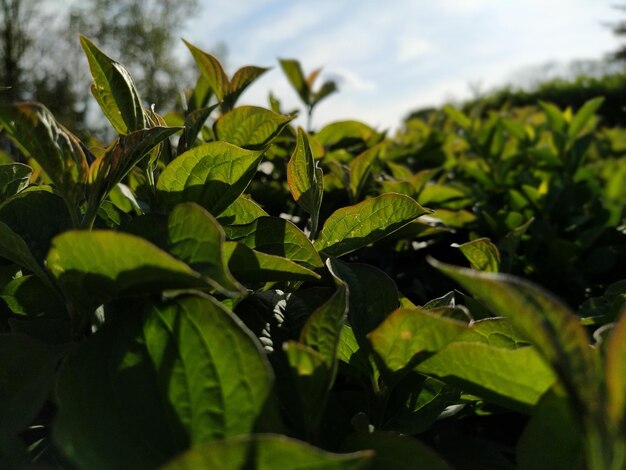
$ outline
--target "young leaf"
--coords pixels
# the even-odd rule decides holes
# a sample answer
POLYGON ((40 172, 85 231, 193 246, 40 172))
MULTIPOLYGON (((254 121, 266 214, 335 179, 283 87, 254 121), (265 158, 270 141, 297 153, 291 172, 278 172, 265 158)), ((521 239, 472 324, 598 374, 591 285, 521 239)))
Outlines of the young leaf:
POLYGON ((228 92, 224 99, 224 108, 226 112, 232 110, 237 100, 243 91, 254 81, 265 72, 269 70, 269 68, 265 68, 253 66, 246 66, 237 70, 231 78, 228 88, 228 92))
POLYGON ((228 269, 227 261, 223 257, 222 251, 225 241, 225 235, 220 225, 206 210, 194 203, 183 203, 174 207, 168 218, 168 244, 169 252, 189 265, 194 269, 208 277, 208 281, 218 290, 228 295, 244 293, 244 288, 237 282, 228 269))
POLYGON ((511 276, 486 273, 447 265, 432 260, 432 264, 447 275, 458 282, 481 300, 491 311, 498 315, 509 317, 514 325, 535 346, 540 354, 553 368, 563 383, 579 411, 586 411, 591 416, 598 416, 600 404, 598 404, 600 371, 592 351, 589 347, 589 340, 585 331, 578 318, 561 302, 535 285, 511 276))
POLYGON ((13 163, 9 164, 4 164, 0 165, 0 204, 8 198, 24 190, 29 184, 33 169, 26 165, 19 163, 13 163))
POLYGON ((391 313, 378 327, 367 335, 374 350, 380 357, 391 372, 395 372, 410 366, 415 365, 416 361, 422 361, 431 355, 439 351, 467 328, 465 323, 437 315, 428 310, 400 308, 391 313))
POLYGON ((161 470, 196 470, 202 468, 206 469, 237 470, 276 470, 278 464, 282 470, 365 470, 372 456, 371 452, 366 451, 344 454, 336 454, 321 450, 303 442, 280 435, 263 434, 244 436, 215 442, 192 449, 177 457, 161 468, 161 470))
POLYGON ((69 459, 82 468, 97 469, 124 468, 153 469, 189 447, 252 432, 263 427, 262 417, 268 408, 273 380, 271 369, 259 344, 235 317, 215 300, 203 297, 186 296, 167 301, 124 304, 118 313, 124 321, 107 326, 79 346, 64 364, 57 387, 59 413, 54 430, 56 441, 69 459))
POLYGON ((119 134, 124 135, 137 130, 143 129, 146 125, 142 104, 134 83, 128 71, 122 65, 108 57, 101 51, 86 37, 81 36, 80 41, 88 60, 94 83, 91 89, 94 96, 108 120, 119 134))
POLYGON ((242 244, 228 241, 223 244, 224 257, 233 275, 242 282, 298 281, 314 280, 321 278, 318 274, 293 262, 289 259, 256 251, 242 244))
POLYGON ((228 142, 237 146, 252 149, 261 149, 267 146, 284 128, 294 117, 280 115, 264 108, 252 106, 241 106, 221 116, 214 124, 214 132, 218 140, 228 142))
POLYGON ((463 254, 469 261, 472 268, 480 271, 491 272, 499 272, 500 254, 498 248, 487 238, 479 238, 468 242, 453 246, 460 249, 463 254))
POLYGON ((184 153, 171 162, 162 172, 157 183, 157 190, 168 206, 172 207, 181 202, 196 202, 215 216, 220 214, 243 193, 254 175, 262 158, 263 152, 242 149, 226 142, 212 142, 194 148, 184 153))
POLYGON ((387 193, 375 198, 366 200, 358 204, 339 209, 326 220, 318 238, 315 242, 315 246, 324 256, 339 257, 375 242, 394 232, 418 217, 429 212, 411 198, 400 194, 387 193))
POLYGON ((201 50, 183 39, 183 41, 191 52, 202 75, 208 83, 210 88, 216 96, 219 101, 223 101, 228 91, 229 81, 218 59, 208 53, 201 50))
POLYGON ((297 140, 295 149, 287 165, 287 182, 292 195, 294 199, 311 217, 311 229, 312 239, 316 236, 318 226, 319 214, 324 190, 323 185, 323 171, 317 167, 315 160, 313 158, 308 138, 305 132, 302 128, 298 128, 297 140))
POLYGON ((302 231, 292 223, 284 219, 276 217, 262 216, 245 225, 236 225, 225 227, 227 239, 239 242, 251 248, 261 252, 284 257, 313 269, 323 267, 324 263, 313 245, 302 231))
POLYGON ((279 59, 280 66, 291 84, 300 97, 304 104, 309 105, 310 103, 310 89, 303 72, 300 64, 297 60, 291 59, 279 59))
POLYGON ((373 165, 383 147, 379 144, 363 152, 353 160, 351 161, 349 166, 350 170, 350 182, 349 189, 353 200, 355 201, 359 200, 363 189, 372 170, 373 165))
POLYGON ((337 91, 337 86, 335 82, 331 80, 327 80, 329 81, 324 82, 320 89, 312 94, 311 106, 315 106, 317 104, 322 100, 331 94, 337 91))
POLYGON ((604 97, 599 97, 588 101, 580 108, 572 120, 569 125, 568 132, 568 137, 572 139, 576 138, 580 132, 594 114, 600 107, 604 101, 604 97))
POLYGON ((47 266, 57 281, 65 295, 86 312, 94 309, 98 306, 121 295, 154 292, 160 292, 166 289, 205 288, 209 285, 200 275, 184 263, 172 257, 144 239, 128 234, 102 230, 90 231, 68 231, 54 238, 47 259, 47 266))

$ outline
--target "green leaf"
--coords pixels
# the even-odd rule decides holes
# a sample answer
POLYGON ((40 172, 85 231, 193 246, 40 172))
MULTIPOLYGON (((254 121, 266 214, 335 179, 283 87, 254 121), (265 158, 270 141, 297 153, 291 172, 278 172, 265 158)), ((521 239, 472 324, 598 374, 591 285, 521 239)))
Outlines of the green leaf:
POLYGON ((47 267, 53 275, 67 298, 72 300, 86 311, 90 311, 102 304, 119 296, 124 295, 153 292, 160 292, 166 289, 205 288, 209 285, 200 275, 184 263, 174 258, 144 239, 128 234, 102 230, 89 231, 68 231, 54 238, 47 259, 47 267))
POLYGON ((588 101, 579 109, 569 125, 568 132, 568 137, 572 139, 576 138, 580 132, 594 114, 601 106, 605 99, 604 97, 597 97, 599 98, 592 99, 588 101))
POLYGON ((168 218, 169 252, 186 263, 194 269, 208 277, 208 281, 218 290, 226 295, 241 294, 245 292, 243 288, 231 274, 223 257, 222 251, 225 240, 225 235, 220 225, 206 210, 194 203, 183 203, 174 207, 168 218))
POLYGON ((369 126, 361 122, 349 120, 335 122, 328 125, 321 129, 315 136, 319 143, 327 147, 337 146, 346 142, 361 141, 367 143, 376 136, 376 131, 369 126))
POLYGON ((225 99, 229 85, 229 81, 218 59, 208 53, 201 50, 183 39, 183 41, 191 52, 202 75, 208 83, 209 86, 220 102, 225 99))
POLYGON ((555 376, 533 347, 524 347, 513 350, 490 346, 484 343, 463 341, 453 341, 436 354, 417 366, 418 372, 437 377, 446 382, 500 405, 527 413, 539 400, 542 395, 555 383, 555 376))
POLYGON ((393 432, 375 431, 371 433, 356 433, 349 437, 341 446, 341 450, 351 452, 361 450, 370 449, 375 452, 372 470, 453 470, 438 454, 421 442, 409 436, 403 436, 393 432))
POLYGON ((311 228, 312 238, 314 238, 318 227, 319 215, 324 189, 322 169, 317 167, 316 163, 313 157, 307 135, 302 128, 298 128, 296 146, 287 166, 287 182, 291 193, 294 199, 311 217, 311 228))
POLYGON ((399 194, 387 193, 372 199, 369 199, 355 205, 339 209, 326 220, 318 238, 315 242, 315 247, 326 256, 339 257, 375 242, 394 232, 418 217, 429 212, 409 197, 399 194))
POLYGON ((270 254, 285 257, 293 261, 314 269, 323 267, 324 263, 313 245, 302 231, 292 223, 282 218, 265 216, 257 218, 249 224, 224 227, 227 239, 239 242, 253 249, 270 254))
POLYGON ((300 441, 280 435, 265 434, 245 436, 219 441, 192 449, 177 457, 161 468, 161 470, 193 470, 202 469, 241 470, 306 470, 359 470, 368 468, 368 462, 371 458, 371 452, 359 452, 347 454, 338 454, 327 452, 300 441))
POLYGON ((157 186, 158 192, 170 208, 181 202, 196 202, 215 216, 220 214, 243 193, 253 177, 262 158, 263 152, 242 149, 226 142, 212 142, 194 148, 180 155, 165 168, 158 179, 157 186))
POLYGON ((609 338, 606 354, 605 374, 606 378, 607 402, 608 417, 616 430, 620 430, 624 434, 626 434, 626 327, 626 310, 622 309, 621 316, 614 327, 609 338))
POLYGON ((243 244, 236 242, 225 242, 223 246, 224 253, 224 257, 231 271, 236 278, 242 282, 298 281, 315 280, 321 278, 318 274, 308 269, 297 264, 289 259, 256 251, 243 244))
POLYGON ((211 113, 217 105, 200 108, 190 112, 185 117, 183 133, 178 144, 178 154, 181 154, 193 147, 198 137, 200 131, 211 113))
POLYGON ((218 219, 219 222, 224 225, 243 225, 248 224, 261 217, 269 216, 255 201, 248 197, 241 195, 221 213, 219 214, 218 219))
POLYGON ((94 83, 91 88, 94 96, 108 120, 119 134, 123 135, 146 127, 142 103, 132 78, 124 66, 108 57, 101 51, 86 37, 81 36, 80 41, 88 60, 94 83))
POLYGON ((53 386, 56 374, 56 366, 65 347, 47 345, 27 336, 16 334, 1 334, 0 339, 0 442, 25 430, 41 410, 48 397, 53 386))
POLYGON ((28 186, 33 170, 29 166, 19 163, 13 163, 9 164, 4 164, 0 165, 0 204, 8 198, 20 192, 28 186))
POLYGON ((304 104, 309 105, 310 103, 310 89, 298 60, 292 59, 279 59, 280 65, 288 80, 300 97, 304 104))
POLYGON ((483 273, 478 271, 455 267, 432 261, 434 266, 459 283, 477 297, 495 314, 508 317, 516 328, 536 347, 538 352, 555 371, 566 388, 577 409, 588 412, 590 416, 599 416, 599 406, 598 399, 600 395, 599 382, 600 372, 585 330, 580 321, 563 303, 537 286, 517 278, 507 275, 483 273))
POLYGON ((55 440, 67 456, 78 466, 95 470, 117 468, 152 469, 189 447, 249 433, 264 427, 263 419, 270 403, 273 379, 270 367, 259 344, 235 317, 212 298, 186 296, 162 302, 125 303, 118 313, 124 320, 107 326, 79 346, 63 365, 56 392, 59 412, 54 429, 55 440))
POLYGON ((498 248, 487 238, 479 238, 459 245, 454 244, 452 246, 460 249, 463 254, 468 260, 472 268, 480 271, 491 272, 499 272, 500 254, 498 248))
POLYGON ((312 98, 311 102, 311 106, 314 106, 322 100, 331 94, 338 90, 336 83, 331 80, 327 80, 329 81, 324 82, 318 91, 314 92, 312 98))
POLYGON ((284 128, 294 117, 280 115, 264 108, 253 106, 241 106, 221 116, 214 124, 214 130, 217 140, 228 142, 237 146, 252 149, 261 149, 267 146, 273 139, 277 137, 284 128))
POLYGON ((350 183, 349 187, 351 195, 355 201, 359 199, 368 177, 372 170, 373 165, 377 158, 381 150, 382 146, 379 144, 365 151, 350 162, 350 183))
POLYGON ((72 204, 78 205, 84 194, 84 187, 88 179, 89 170, 86 155, 78 139, 71 133, 56 121, 51 112, 41 104, 33 102, 27 102, 6 106, 0 106, 0 123, 8 134, 24 152, 38 163, 57 187, 59 192, 72 204))
POLYGON ((517 442, 516 451, 518 465, 520 470, 570 470, 581 469, 582 459, 583 440, 582 431, 571 411, 566 400, 550 389, 541 399, 533 411, 532 417, 517 442))
POLYGON ((393 311, 399 307, 399 293, 395 282, 383 271, 373 266, 360 263, 344 263, 338 260, 333 260, 333 268, 337 276, 348 286, 349 296, 349 321, 360 344, 362 343, 366 335, 375 328, 393 311))
POLYGON ((254 81, 260 76, 267 71, 271 69, 253 66, 245 66, 237 70, 232 77, 228 87, 228 92, 224 99, 226 105, 226 110, 229 111, 233 108, 237 100, 243 91, 254 81))
POLYGON ((551 103, 540 101, 538 103, 541 108, 546 115, 546 118, 551 130, 556 133, 563 132, 567 123, 563 114, 558 107, 551 103))
POLYGON ((378 327, 367 335, 374 350, 380 357, 391 372, 396 372, 422 361, 440 350, 461 333, 466 327, 465 323, 448 318, 442 317, 431 311, 419 308, 413 309, 400 308, 391 313, 378 327))
POLYGON ((462 128, 466 130, 470 128, 472 123, 469 117, 468 117, 461 111, 449 105, 445 105, 443 109, 447 116, 462 128))

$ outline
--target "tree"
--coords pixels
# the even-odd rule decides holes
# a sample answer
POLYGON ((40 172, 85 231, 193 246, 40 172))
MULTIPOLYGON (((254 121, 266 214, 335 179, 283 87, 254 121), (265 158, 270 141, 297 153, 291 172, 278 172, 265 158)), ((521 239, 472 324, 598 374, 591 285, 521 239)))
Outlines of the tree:
MULTIPOLYGON (((615 51, 611 54, 610 58, 614 61, 619 62, 626 63, 626 43, 622 43, 622 45, 615 51)), ((614 34, 619 37, 626 36, 626 20, 622 20, 618 22, 610 25, 610 26, 614 34)), ((615 8, 622 11, 626 11, 626 5, 622 5, 618 6, 615 6, 615 8)))

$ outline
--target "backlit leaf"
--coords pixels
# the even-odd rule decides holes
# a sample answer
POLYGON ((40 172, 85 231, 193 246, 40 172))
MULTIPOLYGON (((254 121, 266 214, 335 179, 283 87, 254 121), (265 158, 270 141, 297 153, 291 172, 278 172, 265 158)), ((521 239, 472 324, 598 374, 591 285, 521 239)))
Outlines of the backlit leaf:
POLYGON ((375 198, 366 200, 358 204, 339 209, 332 214, 326 221, 315 244, 316 248, 326 256, 338 257, 364 247, 381 239, 399 229, 421 215, 429 212, 411 198, 400 194, 387 193, 375 198))
POLYGON ((227 93, 229 81, 218 59, 212 55, 196 47, 188 42, 184 40, 183 41, 191 52, 202 75, 208 83, 209 87, 217 97, 219 101, 223 100, 227 93))
POLYGON ((254 81, 265 72, 269 70, 269 68, 265 68, 253 66, 244 66, 236 71, 231 78, 228 88, 228 92, 224 99, 227 106, 226 109, 228 111, 232 109, 240 95, 254 81))
POLYGON ((214 131, 217 139, 241 147, 253 149, 260 149, 268 145, 294 117, 280 115, 264 108, 252 106, 241 106, 221 116, 214 124, 214 131))
POLYGON ((469 261, 472 268, 480 271, 493 272, 498 272, 499 270, 500 254, 497 247, 487 238, 479 238, 459 245, 452 245, 459 249, 469 261))
POLYGON ((280 66, 291 84, 302 100, 306 104, 310 104, 310 88, 305 78, 300 64, 297 60, 291 59, 279 59, 280 66))

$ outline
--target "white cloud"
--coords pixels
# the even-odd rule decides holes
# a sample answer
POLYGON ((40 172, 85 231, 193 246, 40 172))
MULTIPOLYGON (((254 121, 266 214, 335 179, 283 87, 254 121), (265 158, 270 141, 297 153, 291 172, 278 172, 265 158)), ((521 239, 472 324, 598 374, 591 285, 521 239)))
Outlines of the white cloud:
POLYGON ((396 60, 401 64, 411 61, 435 51, 435 46, 427 40, 420 38, 403 37, 398 42, 396 54, 396 60))

